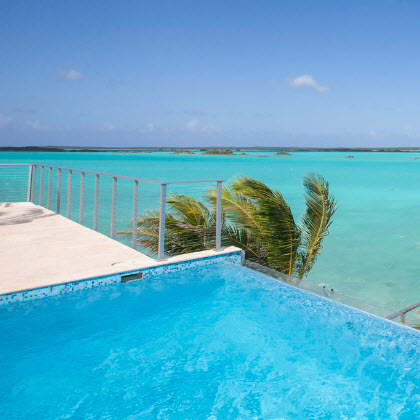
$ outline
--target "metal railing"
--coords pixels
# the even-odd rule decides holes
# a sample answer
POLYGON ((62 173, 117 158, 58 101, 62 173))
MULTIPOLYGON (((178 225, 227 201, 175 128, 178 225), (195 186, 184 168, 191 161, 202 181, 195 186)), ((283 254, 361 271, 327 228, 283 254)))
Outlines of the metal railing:
POLYGON ((60 214, 62 201, 62 180, 63 172, 67 172, 67 193, 66 214, 67 218, 71 218, 72 202, 72 189, 73 173, 80 173, 79 219, 79 223, 83 225, 84 219, 85 187, 85 174, 95 175, 94 194, 93 229, 98 232, 99 211, 100 177, 112 178, 111 222, 110 231, 110 237, 115 240, 116 230, 117 204, 117 190, 118 180, 128 180, 133 182, 132 199, 132 220, 133 228, 131 242, 132 248, 137 249, 137 243, 138 193, 140 183, 156 184, 160 186, 159 223, 158 246, 158 261, 165 259, 165 229, 167 190, 168 185, 178 184, 207 183, 216 183, 217 196, 216 207, 216 228, 215 251, 221 250, 222 203, 221 196, 224 179, 210 179, 179 181, 161 181, 102 173, 42 164, 29 163, 13 164, 6 163, 0 165, 4 166, 11 165, 29 165, 29 170, 27 188, 27 201, 36 203, 37 171, 40 171, 38 190, 38 203, 42 205, 45 191, 47 195, 47 208, 51 209, 53 181, 54 174, 56 178, 55 186, 56 190, 56 213, 60 214), (48 172, 47 182, 45 186, 45 172, 48 172))
POLYGON ((407 314, 415 309, 420 307, 420 302, 418 302, 390 315, 386 318, 390 320, 400 317, 401 323, 404 324, 406 323, 406 316, 407 314))

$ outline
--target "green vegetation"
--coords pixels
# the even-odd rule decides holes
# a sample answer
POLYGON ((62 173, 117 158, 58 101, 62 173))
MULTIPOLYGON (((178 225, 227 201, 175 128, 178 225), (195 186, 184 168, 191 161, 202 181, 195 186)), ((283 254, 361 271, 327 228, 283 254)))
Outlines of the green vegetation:
POLYGON ((177 150, 169 154, 175 155, 182 154, 188 154, 193 155, 196 153, 189 150, 177 150))
MULTIPOLYGON (((248 259, 291 276, 302 278, 309 273, 322 249, 322 242, 328 234, 336 207, 336 201, 330 191, 328 182, 320 175, 310 173, 303 180, 306 209, 299 223, 296 223, 290 208, 279 191, 271 189, 263 183, 253 178, 242 176, 222 190, 222 207, 223 211, 222 240, 223 246, 236 246, 243 249, 248 259)), ((208 206, 196 199, 188 196, 175 194, 167 201, 170 209, 166 216, 165 251, 168 256, 214 248, 215 238, 215 224, 216 190, 211 188, 208 192, 208 206)), ((157 254, 159 223, 159 211, 151 210, 137 220, 138 244, 157 254)))
POLYGON ((227 149, 225 150, 209 150, 201 154, 204 155, 235 155, 232 150, 227 149))

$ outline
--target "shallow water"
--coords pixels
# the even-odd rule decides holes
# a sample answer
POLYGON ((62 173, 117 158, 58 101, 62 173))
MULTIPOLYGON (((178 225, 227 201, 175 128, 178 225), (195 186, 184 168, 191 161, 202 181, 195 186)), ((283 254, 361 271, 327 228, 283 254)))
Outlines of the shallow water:
POLYGON ((0 308, 0 333, 5 339, 0 349, 0 418, 43 418, 236 419, 379 419, 414 419, 420 417, 420 336, 417 332, 330 302, 241 267, 227 264, 193 269, 147 280, 92 289, 0 308))
MULTIPOLYGON (((324 243, 324 249, 308 279, 316 284, 322 283, 352 297, 391 309, 398 310, 420 300, 420 160, 409 160, 419 153, 353 153, 355 159, 345 159, 348 153, 334 152, 293 152, 293 156, 273 156, 273 152, 250 152, 250 156, 227 156, 171 155, 167 152, 155 152, 150 154, 80 153, 0 153, 0 162, 38 162, 74 168, 163 180, 218 178, 230 179, 239 173, 252 176, 280 189, 298 218, 304 210, 301 179, 309 171, 319 172, 326 177, 335 193, 339 206, 330 235, 324 243), (257 157, 258 153, 270 156, 265 158, 257 157)), ((121 231, 128 229, 131 206, 132 183, 121 182, 118 187, 120 196, 126 204, 119 206, 117 229, 121 231)), ((110 182, 104 181, 104 191, 101 205, 100 231, 109 234, 110 198, 110 182)), ((158 192, 155 186, 141 186, 140 195, 141 210, 157 206, 158 192)), ((168 190, 201 196, 206 185, 196 184, 192 186, 172 187, 168 190)), ((88 186, 85 223, 92 225, 92 181, 88 186)), ((74 220, 78 219, 77 176, 73 182, 74 199, 72 214, 74 220)), ((25 200, 25 180, 23 174, 20 183, 20 199, 25 200)), ((66 179, 63 177, 63 198, 65 198, 66 179)), ((17 181, 10 180, 10 188, 16 187, 17 181)), ((7 194, 0 190, 0 199, 7 194)))

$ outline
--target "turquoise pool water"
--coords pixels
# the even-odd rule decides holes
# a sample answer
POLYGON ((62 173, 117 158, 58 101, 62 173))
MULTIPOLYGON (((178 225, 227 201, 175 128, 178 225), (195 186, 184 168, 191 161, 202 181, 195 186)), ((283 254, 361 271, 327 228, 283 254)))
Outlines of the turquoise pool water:
MULTIPOLYGON (((420 160, 409 160, 419 153, 353 153, 355 159, 345 159, 348 153, 334 152, 293 152, 293 156, 273 156, 273 152, 252 152, 247 156, 171 155, 167 152, 155 152, 150 154, 86 153, 0 153, 0 162, 21 161, 38 162, 89 170, 164 180, 173 180, 223 177, 229 179, 239 174, 252 176, 280 189, 292 208, 297 219, 303 211, 301 178, 309 171, 319 172, 329 180, 338 200, 339 209, 322 253, 308 279, 315 284, 322 283, 352 297, 397 311, 420 300, 419 290, 420 268, 420 160), (265 158, 257 157, 258 153, 269 155, 265 158)), ((122 182, 118 186, 120 195, 127 204, 118 208, 117 230, 126 230, 131 210, 131 184, 122 182)), ((100 209, 100 230, 109 235, 110 199, 110 180, 107 186, 104 180, 104 191, 100 209)), ((151 186, 140 186, 140 210, 157 206, 158 190, 151 186)), ((206 186, 197 184, 176 189, 172 187, 168 190, 201 196, 206 186)), ((86 197, 86 222, 92 224, 92 183, 86 197)), ((20 192, 21 199, 25 199, 25 181, 23 177, 20 183, 11 179, 9 188, 20 192)), ((78 203, 77 180, 75 176, 74 185, 72 217, 78 219, 78 203)), ((63 181, 63 198, 65 199, 66 177, 63 181)))
POLYGON ((0 351, 0 418, 9 419, 95 418, 118 419, 347 419, 414 419, 420 417, 420 336, 417 332, 320 298, 239 266, 228 264, 195 269, 142 281, 88 290, 0 308, 0 333, 3 339, 0 351))

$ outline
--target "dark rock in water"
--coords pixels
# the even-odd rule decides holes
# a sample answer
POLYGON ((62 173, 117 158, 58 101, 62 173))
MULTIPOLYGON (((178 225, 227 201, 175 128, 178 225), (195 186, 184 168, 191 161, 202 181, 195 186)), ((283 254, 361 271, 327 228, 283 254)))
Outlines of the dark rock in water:
POLYGON ((268 157, 268 155, 257 155, 257 157, 268 157))
POLYGON ((354 158, 354 156, 353 155, 350 155, 346 156, 346 158, 354 158))
POLYGON ((420 158, 412 158, 409 160, 418 160, 420 158))
POLYGON ((175 155, 180 154, 190 154, 194 155, 196 153, 189 150, 178 150, 169 154, 175 155))
POLYGON ((285 156, 291 156, 292 154, 285 152, 279 152, 274 155, 285 156))
POLYGON ((231 151, 233 150, 209 150, 201 154, 206 155, 234 155, 236 154, 231 151))
POLYGON ((249 155, 247 153, 241 152, 243 153, 239 153, 238 155, 249 155))

